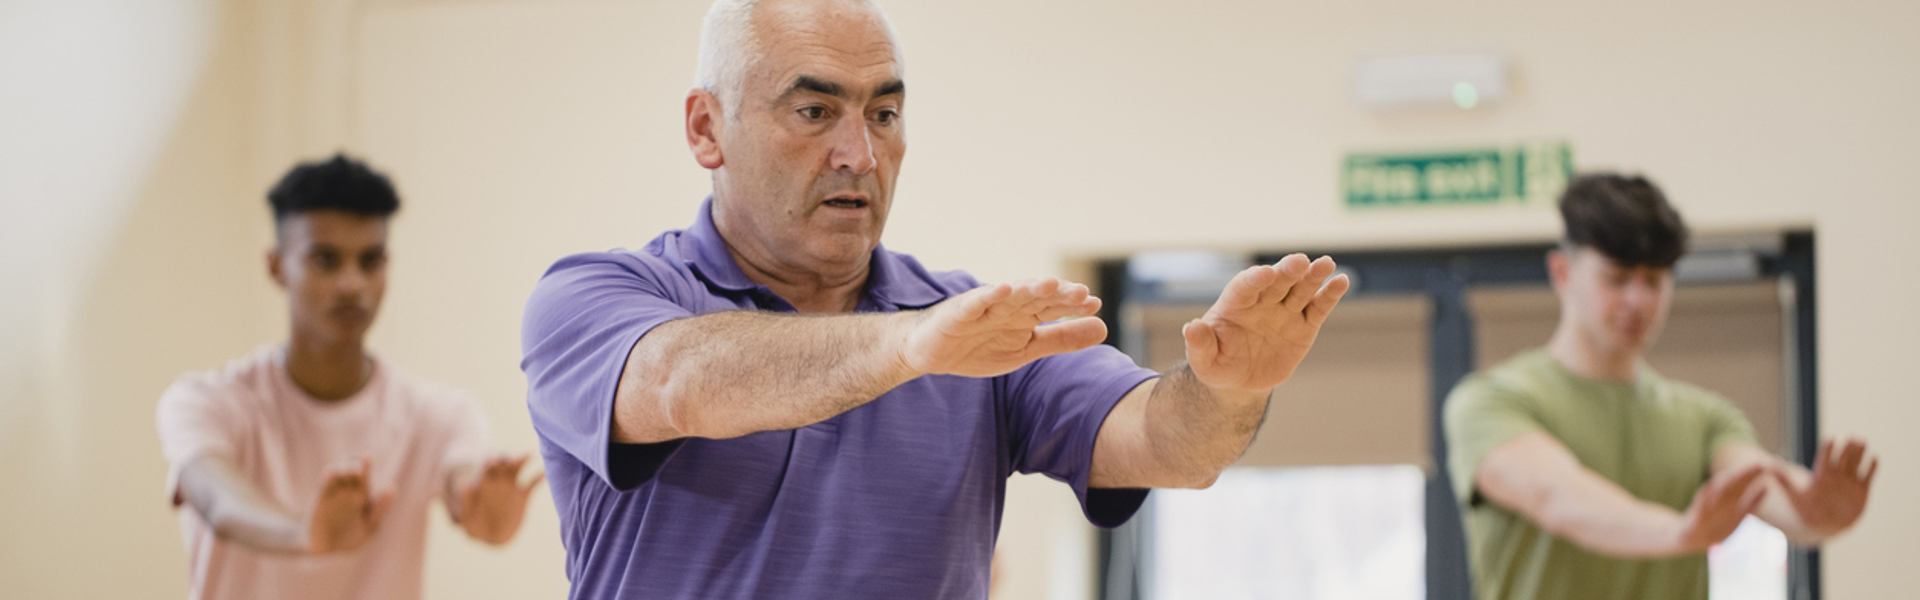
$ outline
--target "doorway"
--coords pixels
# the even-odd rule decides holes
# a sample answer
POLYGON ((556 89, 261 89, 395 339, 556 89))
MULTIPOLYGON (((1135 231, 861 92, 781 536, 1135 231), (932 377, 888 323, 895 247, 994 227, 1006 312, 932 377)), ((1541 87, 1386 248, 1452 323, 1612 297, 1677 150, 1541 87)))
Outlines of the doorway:
MULTIPOLYGON (((1100 535, 1101 598, 1153 600, 1178 597, 1466 599, 1472 597, 1459 516, 1450 491, 1438 415, 1446 394, 1462 376, 1545 342, 1558 319, 1558 302, 1547 285, 1544 257, 1551 243, 1502 246, 1332 252, 1355 285, 1294 377, 1274 397, 1269 417, 1245 454, 1207 492, 1159 491, 1128 525, 1100 535)), ((1676 290, 1668 325, 1647 360, 1666 376, 1712 389, 1735 403, 1753 424, 1763 447, 1804 465, 1816 448, 1813 235, 1805 230, 1769 234, 1703 237, 1676 268, 1676 290)), ((1242 260, 1194 253, 1146 254, 1101 263, 1096 287, 1107 302, 1102 315, 1118 332, 1108 340, 1144 365, 1163 370, 1182 358, 1179 325, 1205 312, 1228 278, 1247 264, 1271 263, 1288 252, 1270 252, 1242 260)), ((1789 548, 1780 532, 1753 519, 1709 557, 1715 597, 1818 599, 1818 551, 1789 548)))

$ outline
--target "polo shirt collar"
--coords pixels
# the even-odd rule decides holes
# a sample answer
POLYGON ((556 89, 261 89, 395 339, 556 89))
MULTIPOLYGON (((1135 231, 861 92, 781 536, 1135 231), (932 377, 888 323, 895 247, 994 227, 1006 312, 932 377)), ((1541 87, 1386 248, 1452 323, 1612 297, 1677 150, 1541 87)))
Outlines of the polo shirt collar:
POLYGON ((682 257, 699 277, 711 285, 736 292, 753 290, 760 286, 747 278, 733 258, 711 217, 712 196, 702 202, 694 225, 681 236, 679 242, 682 257))
MULTIPOLYGON (((712 196, 702 202, 695 222, 679 239, 681 254, 684 260, 702 280, 713 286, 736 292, 755 290, 760 286, 747 277, 732 257, 712 218, 712 196)), ((888 250, 882 244, 877 246, 871 255, 866 295, 876 304, 889 304, 899 309, 918 309, 933 305, 946 298, 946 294, 933 286, 924 270, 888 250)))

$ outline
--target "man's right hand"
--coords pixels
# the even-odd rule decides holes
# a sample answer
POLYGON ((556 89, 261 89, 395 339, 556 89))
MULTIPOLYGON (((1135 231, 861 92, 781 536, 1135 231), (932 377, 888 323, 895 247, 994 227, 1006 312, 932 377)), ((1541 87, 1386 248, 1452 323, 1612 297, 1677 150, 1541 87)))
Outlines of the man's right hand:
POLYGON ((365 545, 377 530, 393 499, 392 489, 377 495, 371 492, 370 460, 362 459, 358 465, 337 466, 327 470, 318 501, 309 517, 307 532, 307 546, 310 553, 317 554, 354 551, 365 545))
POLYGON ((1768 487, 1761 478, 1767 471, 1763 466, 1755 465, 1749 467, 1727 471, 1709 479, 1696 493, 1687 511, 1683 515, 1677 543, 1684 552, 1700 552, 1726 539, 1767 495, 1768 487))
POLYGON ((1100 308, 1100 300, 1090 295, 1086 285, 1046 278, 1007 284, 1003 283, 979 287, 949 299, 919 314, 903 345, 902 360, 916 373, 987 377, 1002 375, 1040 358, 1086 348, 1101 342, 1107 333, 1105 324, 1096 318, 1072 319, 1057 323, 1048 323, 1062 318, 1091 316, 1100 308))

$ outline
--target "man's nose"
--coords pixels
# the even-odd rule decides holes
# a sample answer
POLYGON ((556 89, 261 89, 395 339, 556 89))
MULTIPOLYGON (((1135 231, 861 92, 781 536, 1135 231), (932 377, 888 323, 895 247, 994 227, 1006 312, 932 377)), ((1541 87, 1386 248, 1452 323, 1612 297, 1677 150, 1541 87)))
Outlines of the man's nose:
POLYGON ((360 294, 366 289, 368 282, 368 276, 365 270, 357 265, 349 265, 340 270, 340 274, 336 281, 337 292, 343 296, 356 296, 360 294))
POLYGON ((871 133, 864 119, 845 119, 836 127, 833 152, 830 158, 832 168, 836 170, 845 170, 857 175, 867 174, 876 166, 877 160, 874 155, 871 133))
POLYGON ((1653 303, 1660 293, 1656 286, 1643 282, 1636 281, 1627 286, 1626 299, 1630 306, 1637 308, 1645 307, 1653 303))

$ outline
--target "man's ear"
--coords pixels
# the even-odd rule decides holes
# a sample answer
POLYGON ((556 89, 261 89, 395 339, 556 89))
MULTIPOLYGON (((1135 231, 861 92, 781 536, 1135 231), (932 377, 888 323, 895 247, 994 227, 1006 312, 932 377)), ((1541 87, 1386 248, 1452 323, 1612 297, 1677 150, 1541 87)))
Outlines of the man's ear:
POLYGON ((1557 294, 1561 293, 1569 276, 1571 256, 1562 247, 1547 251, 1546 260, 1546 265, 1551 287, 1557 294))
POLYGON ((689 91, 686 101, 686 133, 689 146, 698 164, 709 170, 718 169, 725 163, 719 141, 725 121, 723 107, 717 98, 707 90, 696 88, 689 91))
POLYGON ((278 244, 266 250, 265 257, 269 276, 278 286, 284 290, 287 286, 286 278, 282 268, 282 252, 278 244))

